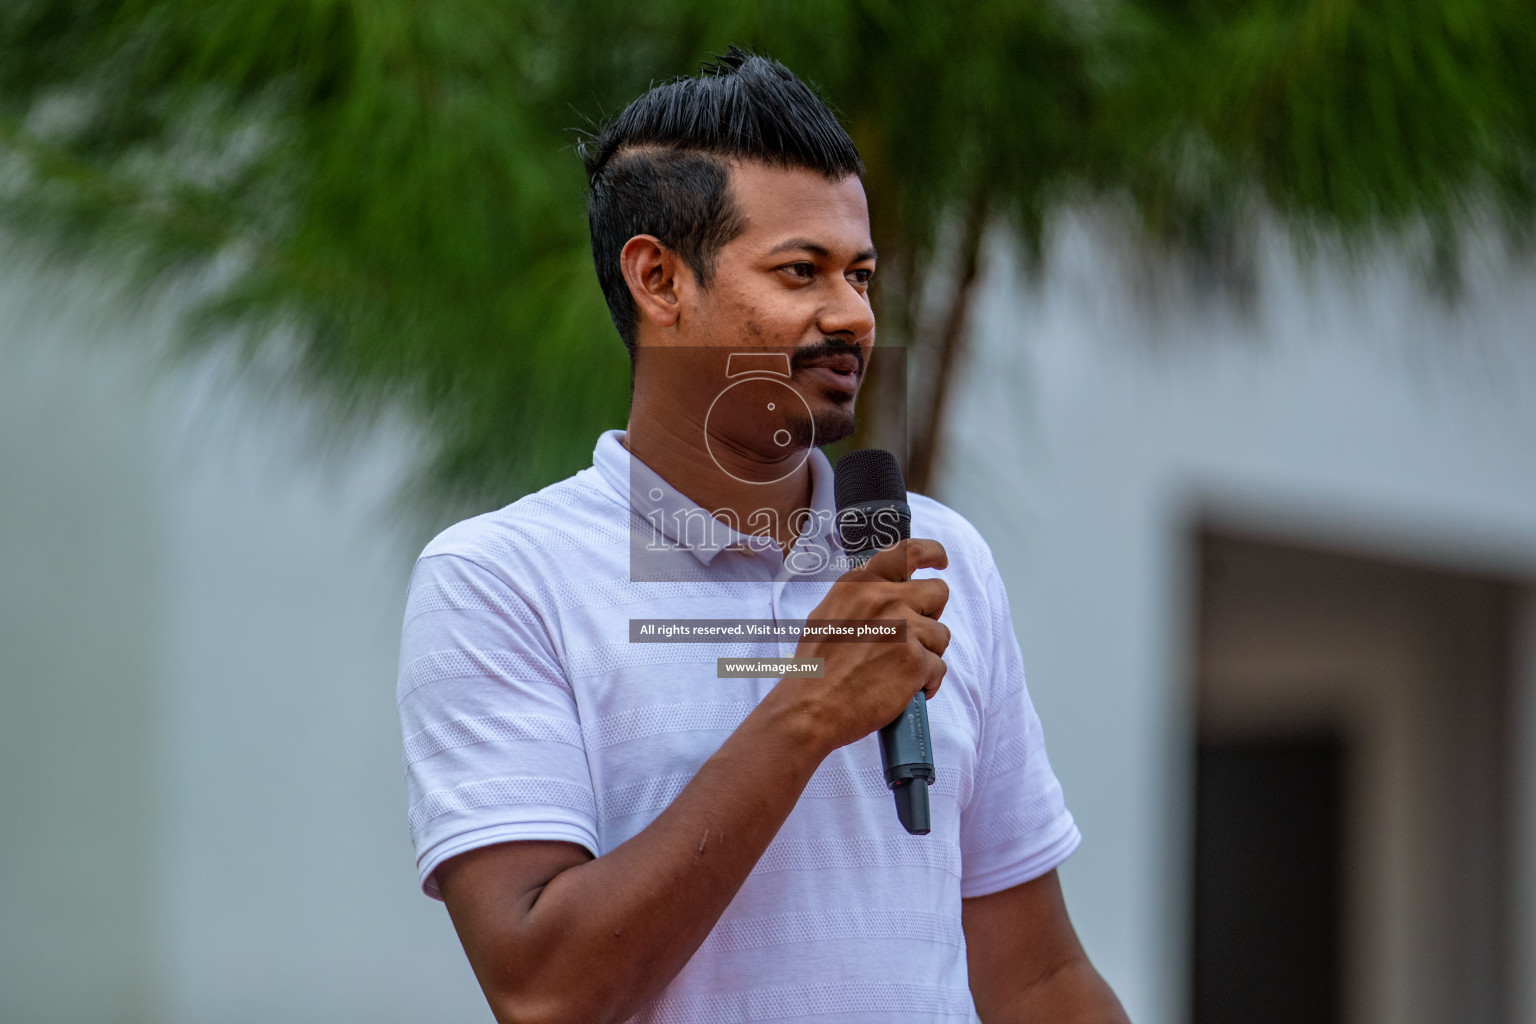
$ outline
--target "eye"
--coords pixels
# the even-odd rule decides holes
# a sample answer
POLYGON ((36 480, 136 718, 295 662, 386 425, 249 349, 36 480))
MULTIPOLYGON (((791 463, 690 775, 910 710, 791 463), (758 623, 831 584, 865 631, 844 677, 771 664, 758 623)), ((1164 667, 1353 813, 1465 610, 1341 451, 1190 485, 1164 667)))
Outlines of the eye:
POLYGON ((847 276, 851 282, 860 287, 866 287, 871 283, 874 272, 873 268, 861 268, 850 271, 847 276))
POLYGON ((811 280, 815 275, 815 267, 810 261, 798 261, 779 268, 794 277, 801 280, 811 280))

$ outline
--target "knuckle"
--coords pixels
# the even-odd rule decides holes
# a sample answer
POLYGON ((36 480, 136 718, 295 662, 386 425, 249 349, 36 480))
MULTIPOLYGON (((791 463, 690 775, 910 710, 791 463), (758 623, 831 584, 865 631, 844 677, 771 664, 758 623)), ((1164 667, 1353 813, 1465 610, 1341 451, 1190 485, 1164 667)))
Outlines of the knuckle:
POLYGON ((952 640, 952 632, 945 624, 939 623, 938 653, 942 654, 948 647, 952 640))

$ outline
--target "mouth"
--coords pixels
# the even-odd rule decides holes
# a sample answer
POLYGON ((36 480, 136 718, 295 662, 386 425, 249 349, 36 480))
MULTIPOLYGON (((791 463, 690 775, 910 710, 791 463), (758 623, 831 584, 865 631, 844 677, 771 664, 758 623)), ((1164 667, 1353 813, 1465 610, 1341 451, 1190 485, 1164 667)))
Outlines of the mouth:
POLYGON ((803 373, 822 384, 827 390, 852 396, 857 390, 862 372, 862 360, 859 353, 846 351, 819 355, 801 362, 796 368, 796 375, 803 373))

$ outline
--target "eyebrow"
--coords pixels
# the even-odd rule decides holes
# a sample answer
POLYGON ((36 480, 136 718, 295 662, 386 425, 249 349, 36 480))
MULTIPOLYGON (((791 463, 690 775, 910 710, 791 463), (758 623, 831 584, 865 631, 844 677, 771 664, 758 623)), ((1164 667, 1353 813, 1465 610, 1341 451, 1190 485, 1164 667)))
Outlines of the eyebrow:
MULTIPOLYGON (((806 251, 822 259, 827 259, 831 257, 831 252, 823 245, 809 239, 795 238, 781 243, 770 250, 770 255, 791 251, 806 251)), ((872 246, 855 254, 851 262, 860 262, 877 259, 876 249, 872 246)))

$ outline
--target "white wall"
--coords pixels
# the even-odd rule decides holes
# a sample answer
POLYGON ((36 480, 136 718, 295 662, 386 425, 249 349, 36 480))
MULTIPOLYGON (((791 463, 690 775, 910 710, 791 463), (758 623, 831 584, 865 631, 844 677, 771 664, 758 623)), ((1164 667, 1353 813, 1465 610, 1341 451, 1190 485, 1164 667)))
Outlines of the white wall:
POLYGON ((158 525, 164 511, 154 439, 153 411, 135 388, 128 363, 62 346, 52 326, 20 317, 15 286, 0 294, 0 908, 0 1019, 38 1024, 116 1020, 147 1023, 157 1019, 160 999, 155 958, 163 940, 153 884, 159 852, 155 837, 166 821, 157 772, 164 736, 155 679, 163 648, 165 568, 156 556, 158 525))
POLYGON ((1149 302, 1112 235, 1075 220, 1065 224, 1041 286, 1018 287, 1013 269, 996 260, 949 432, 940 495, 972 518, 999 555, 1054 765, 1085 836, 1084 845, 1062 871, 1070 907, 1089 950, 1140 1024, 1173 1024, 1187 1015, 1192 707, 1187 642, 1194 524, 1204 515, 1229 524, 1449 564, 1536 577, 1536 291, 1532 274, 1483 251, 1472 268, 1470 294, 1458 309, 1440 306, 1407 265, 1379 260, 1351 274, 1329 260, 1304 271, 1278 243, 1264 250, 1256 302, 1247 314, 1175 284, 1165 304, 1149 302))
POLYGON ((0 1019, 30 1022, 488 1021, 489 1016, 442 907, 418 893, 406 824, 393 685, 405 583, 419 540, 388 528, 389 504, 410 448, 398 430, 364 442, 343 460, 322 461, 310 451, 302 414, 230 392, 229 377, 209 368, 154 378, 145 367, 171 326, 164 308, 130 320, 79 280, 54 288, 15 270, 0 280, 0 700, 0 888, 0 1019))

